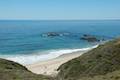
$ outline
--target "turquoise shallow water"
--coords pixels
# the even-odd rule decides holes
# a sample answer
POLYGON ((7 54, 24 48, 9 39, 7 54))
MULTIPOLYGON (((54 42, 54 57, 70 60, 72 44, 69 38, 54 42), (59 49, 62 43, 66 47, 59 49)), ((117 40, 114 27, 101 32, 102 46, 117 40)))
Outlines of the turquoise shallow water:
POLYGON ((0 24, 0 56, 1 58, 5 58, 24 63, 29 63, 34 62, 40 60, 45 60, 49 58, 53 58, 63 54, 73 52, 79 49, 88 48, 98 44, 100 43, 90 43, 86 41, 80 39, 80 38, 83 34, 87 34, 94 35, 100 38, 105 38, 105 40, 107 40, 115 38, 120 36, 120 20, 87 20, 61 21, 20 21, 2 21, 1 19, 0 24), (52 37, 44 37, 40 36, 44 33, 48 33, 46 32, 53 32, 68 33, 71 35, 65 36, 59 36, 51 38, 52 37), (29 58, 25 58, 28 57, 29 55, 29 58), (55 55, 52 55, 53 54, 55 55))

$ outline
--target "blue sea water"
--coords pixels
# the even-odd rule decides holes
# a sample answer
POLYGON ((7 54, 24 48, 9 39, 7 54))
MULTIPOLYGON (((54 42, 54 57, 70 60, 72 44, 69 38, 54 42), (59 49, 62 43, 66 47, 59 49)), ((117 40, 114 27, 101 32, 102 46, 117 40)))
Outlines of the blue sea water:
POLYGON ((103 38, 106 40, 112 39, 120 36, 120 20, 53 20, 49 21, 45 20, 41 21, 19 20, 1 20, 0 23, 0 57, 3 58, 9 59, 23 64, 29 64, 35 62, 49 59, 57 57, 63 54, 64 54, 81 50, 84 50, 92 47, 98 44, 100 43, 91 43, 80 39, 81 36, 85 34, 88 34, 98 36, 99 38, 103 38), (52 32, 69 33, 69 35, 68 36, 64 36, 50 37, 42 37, 41 35, 48 32, 52 32))

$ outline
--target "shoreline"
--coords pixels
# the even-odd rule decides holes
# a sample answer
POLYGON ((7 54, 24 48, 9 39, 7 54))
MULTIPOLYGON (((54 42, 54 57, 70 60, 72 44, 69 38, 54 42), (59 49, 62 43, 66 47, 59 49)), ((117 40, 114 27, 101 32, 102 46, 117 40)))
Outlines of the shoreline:
POLYGON ((82 54, 87 52, 91 50, 87 50, 85 51, 79 51, 67 54, 64 54, 56 58, 44 61, 40 61, 32 64, 25 65, 23 65, 27 67, 27 69, 36 74, 41 74, 45 75, 56 76, 58 72, 57 70, 59 67, 61 65, 72 59, 73 59, 82 55, 82 54))
POLYGON ((88 47, 75 49, 60 49, 56 50, 58 49, 54 50, 49 50, 40 52, 40 51, 30 54, 26 55, 27 54, 24 54, 20 55, 22 54, 8 55, 10 54, 6 55, 0 55, 0 59, 1 58, 13 61, 19 63, 23 65, 26 65, 33 64, 33 63, 45 61, 57 58, 62 55, 67 54, 69 54, 74 53, 79 51, 80 52, 90 50, 97 47, 99 45, 95 45, 95 46, 88 47))

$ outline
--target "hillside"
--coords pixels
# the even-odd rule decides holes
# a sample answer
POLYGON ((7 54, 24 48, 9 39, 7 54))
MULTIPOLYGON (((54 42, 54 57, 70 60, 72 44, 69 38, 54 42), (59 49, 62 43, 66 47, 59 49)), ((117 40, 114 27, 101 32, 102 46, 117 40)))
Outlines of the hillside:
MULTIPOLYGON (((118 70, 108 73, 104 75, 98 75, 93 77, 85 77, 78 79, 77 80, 120 80, 120 70, 117 71, 118 70)), ((76 80, 76 79, 75 80, 76 80)))
POLYGON ((105 45, 100 45, 100 46, 86 53, 79 57, 69 61, 60 66, 58 70, 59 70, 59 72, 58 77, 57 75, 58 80, 120 80, 120 39, 116 39, 116 40, 111 41, 104 44, 105 45))
POLYGON ((34 74, 31 72, 27 70, 28 69, 23 66, 17 63, 10 61, 2 59, 0 59, 0 80, 54 80, 51 78, 46 76, 34 74))

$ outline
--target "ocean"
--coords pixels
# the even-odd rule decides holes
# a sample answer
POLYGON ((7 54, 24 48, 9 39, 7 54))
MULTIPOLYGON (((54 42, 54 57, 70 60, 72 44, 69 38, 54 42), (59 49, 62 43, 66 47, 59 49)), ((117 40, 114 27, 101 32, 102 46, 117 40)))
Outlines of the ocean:
POLYGON ((22 64, 31 64, 38 61, 42 61, 52 59, 57 57, 63 54, 66 54, 78 51, 82 51, 90 49, 103 42, 106 41, 116 38, 120 36, 120 20, 0 20, 0 58, 4 58, 10 60, 14 60, 12 61, 18 62, 22 64), (100 39, 100 41, 98 42, 89 42, 85 40, 82 40, 81 37, 86 34, 94 36, 100 39), (52 36, 53 37, 48 36, 47 37, 48 33, 53 33, 60 34, 62 35, 52 36), (45 35, 47 36, 42 36, 45 35))

